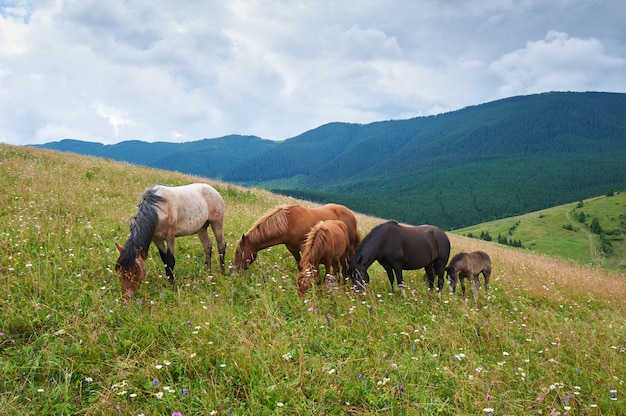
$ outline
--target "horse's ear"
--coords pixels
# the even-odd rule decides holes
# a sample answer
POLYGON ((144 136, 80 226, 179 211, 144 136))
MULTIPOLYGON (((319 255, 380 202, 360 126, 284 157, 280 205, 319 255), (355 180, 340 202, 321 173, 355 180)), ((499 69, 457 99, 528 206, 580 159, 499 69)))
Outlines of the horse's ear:
POLYGON ((123 250, 123 247, 118 244, 120 243, 115 242, 116 247, 120 253, 121 254, 123 250))
POLYGON ((245 234, 242 234, 241 241, 242 243, 245 242, 246 236, 245 238, 245 234))

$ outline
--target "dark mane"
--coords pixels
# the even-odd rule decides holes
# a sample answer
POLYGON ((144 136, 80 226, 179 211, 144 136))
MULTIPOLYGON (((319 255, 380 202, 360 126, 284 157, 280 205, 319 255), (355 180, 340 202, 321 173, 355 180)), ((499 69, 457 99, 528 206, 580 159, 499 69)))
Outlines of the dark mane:
POLYGON ((156 194, 153 187, 144 193, 136 215, 131 223, 130 228, 131 233, 124 245, 123 249, 117 262, 118 265, 124 268, 131 266, 135 260, 135 249, 141 250, 142 256, 147 258, 148 249, 151 242, 154 230, 158 222, 158 205, 166 201, 164 198, 156 194))
POLYGON ((390 225, 399 225, 397 221, 391 220, 384 223, 378 225, 373 228, 363 239, 358 246, 356 251, 352 259, 357 259, 361 253, 364 247, 367 247, 369 240, 373 239, 380 233, 382 229, 387 227, 390 225))
POLYGON ((452 265, 458 261, 460 261, 463 257, 467 255, 467 253, 463 252, 461 252, 457 254, 450 260, 449 264, 452 265))

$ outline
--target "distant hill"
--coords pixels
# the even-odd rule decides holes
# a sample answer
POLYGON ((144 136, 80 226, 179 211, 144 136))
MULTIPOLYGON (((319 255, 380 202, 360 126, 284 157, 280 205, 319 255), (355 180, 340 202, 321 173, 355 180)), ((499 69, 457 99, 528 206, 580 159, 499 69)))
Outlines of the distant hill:
MULTIPOLYGON (((172 144, 150 144, 126 158, 100 154, 106 157, 194 174, 250 186, 262 187, 301 198, 342 203, 360 212, 414 224, 429 223, 452 229, 542 209, 626 188, 626 94, 610 93, 562 93, 558 92, 508 98, 440 115, 365 124, 331 123, 280 142, 271 142, 257 138, 252 139, 249 149, 236 140, 238 136, 187 143, 171 148, 172 144), (209 148, 214 140, 221 140, 220 145, 209 148)), ((96 155, 97 146, 80 143, 71 152, 96 155)), ((126 142, 111 147, 117 150, 140 142, 126 142)))
POLYGON ((128 162, 134 164, 181 172, 211 178, 219 178, 221 173, 242 162, 274 148, 278 143, 253 136, 230 135, 225 137, 181 143, 157 142, 152 143, 135 140, 122 142, 112 145, 107 145, 68 139, 36 146, 47 149, 108 158, 114 160, 128 162))

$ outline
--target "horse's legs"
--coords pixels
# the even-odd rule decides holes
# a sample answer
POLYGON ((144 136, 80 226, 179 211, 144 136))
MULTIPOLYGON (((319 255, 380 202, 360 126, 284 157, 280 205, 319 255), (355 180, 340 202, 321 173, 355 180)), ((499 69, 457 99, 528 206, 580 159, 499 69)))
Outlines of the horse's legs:
POLYGON ((299 264, 300 260, 301 260, 300 249, 298 246, 292 246, 286 245, 286 246, 288 250, 293 256, 295 259, 297 264, 299 264))
POLYGON ((488 295, 490 278, 491 273, 491 269, 489 268, 482 271, 485 283, 485 296, 487 296, 488 295))
POLYGON ((174 284, 174 277, 173 270, 175 265, 174 248, 173 237, 172 242, 168 242, 166 251, 165 242, 162 240, 156 241, 154 242, 157 247, 159 251, 160 256, 165 266, 166 274, 170 283, 174 284))
POLYGON ((403 274, 402 265, 398 263, 393 267, 394 273, 395 271, 396 282, 398 286, 398 288, 402 288, 403 286, 403 274))
POLYGON ((392 290, 393 290, 394 284, 394 274, 392 266, 389 264, 383 264, 383 268, 384 268, 388 276, 388 278, 390 282, 392 290))
POLYGON ((426 265, 424 269, 428 278, 428 281, 429 289, 431 292, 434 288, 435 273, 433 264, 426 265))
POLYGON ((473 281, 474 282, 470 282, 473 294, 474 302, 477 302, 478 300, 480 284, 479 279, 479 273, 472 275, 473 281))
POLYGON ((433 272, 437 275, 438 279, 438 291, 440 295, 442 293, 441 292, 444 286, 445 278, 445 269, 447 261, 447 259, 442 261, 442 259, 437 258, 433 263, 433 272))
POLYGON ((212 222, 210 225, 212 229, 217 242, 217 246, 219 254, 219 259, 220 267, 223 274, 225 270, 225 259, 226 247, 227 245, 223 233, 223 222, 212 222))
POLYGON ((204 249, 205 255, 205 263, 210 272, 211 268, 212 248, 212 244, 208 235, 207 228, 201 228, 197 233, 198 236, 202 243, 204 249))
MULTIPOLYGON (((460 274, 459 272, 459 280, 461 284, 462 292, 462 293, 464 300, 467 300, 466 295, 466 289, 465 282, 466 276, 465 276, 462 271, 460 274)), ((469 277, 467 280, 469 281, 469 277)))

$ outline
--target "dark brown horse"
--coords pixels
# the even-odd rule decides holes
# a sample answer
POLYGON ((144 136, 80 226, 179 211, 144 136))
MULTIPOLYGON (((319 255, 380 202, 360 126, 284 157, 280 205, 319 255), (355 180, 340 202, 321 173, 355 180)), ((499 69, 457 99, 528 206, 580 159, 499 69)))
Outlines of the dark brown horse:
POLYGON ((146 266, 145 261, 151 241, 157 246, 169 280, 173 285, 174 281, 173 269, 175 264, 174 249, 175 237, 197 234, 203 244, 206 267, 211 267, 212 246, 207 230, 210 224, 217 241, 220 267, 223 273, 226 244, 223 236, 224 202, 219 193, 210 185, 199 183, 173 187, 157 185, 149 189, 144 193, 136 215, 130 227, 130 234, 123 248, 116 243, 120 255, 114 268, 122 277, 122 294, 131 297, 146 274, 146 266))
POLYGON ((369 282, 369 276, 367 270, 374 261, 378 261, 386 271, 392 288, 394 287, 394 272, 398 287, 403 287, 402 270, 412 270, 424 268, 428 278, 429 290, 433 291, 435 275, 438 275, 438 295, 440 297, 444 282, 444 268, 449 258, 450 244, 448 237, 440 228, 431 225, 411 226, 403 226, 394 221, 389 221, 373 228, 358 247, 349 265, 349 274, 354 285, 360 290, 369 282))
POLYGON ((473 293, 474 301, 478 301, 478 294, 480 286, 479 279, 479 274, 482 273, 485 281, 485 295, 488 294, 491 271, 491 261, 489 255, 482 251, 477 251, 468 253, 463 252, 459 253, 452 258, 449 264, 445 269, 449 279, 451 293, 455 292, 458 280, 460 280, 462 289, 463 296, 465 299, 466 291, 465 283, 463 279, 466 278, 470 281, 470 289, 473 293))
POLYGON ((360 239, 357 229, 356 217, 353 212, 344 206, 336 204, 328 204, 321 207, 309 208, 298 205, 279 207, 260 218, 241 238, 237 244, 232 264, 237 270, 245 270, 256 258, 258 251, 279 244, 284 244, 298 263, 300 261, 302 248, 307 235, 313 226, 320 221, 332 219, 341 220, 346 224, 350 240, 351 254, 355 251, 360 239))
POLYGON ((319 285, 320 279, 319 265, 323 263, 326 275, 330 274, 336 277, 342 272, 345 276, 347 272, 347 265, 351 252, 351 246, 347 227, 343 221, 337 220, 327 220, 320 222, 314 226, 308 234, 303 246, 302 257, 298 266, 299 271, 297 276, 298 292, 300 298, 303 298, 306 292, 311 286, 311 280, 314 279, 319 285))

